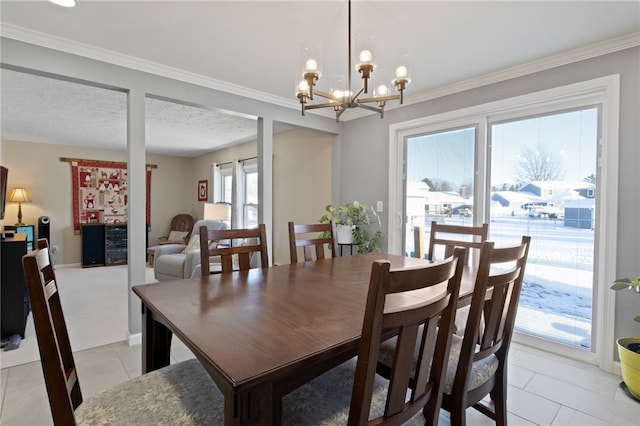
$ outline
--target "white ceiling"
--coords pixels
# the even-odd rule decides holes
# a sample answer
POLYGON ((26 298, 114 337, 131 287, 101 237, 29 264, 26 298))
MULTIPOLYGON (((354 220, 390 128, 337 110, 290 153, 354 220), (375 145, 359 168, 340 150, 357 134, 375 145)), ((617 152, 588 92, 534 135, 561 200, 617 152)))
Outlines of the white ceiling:
MULTIPOLYGON (((80 0, 78 6, 68 10, 43 1, 1 1, 1 35, 144 70, 171 70, 173 75, 197 76, 213 87, 232 92, 248 94, 275 104, 299 108, 293 93, 301 69, 300 48, 303 40, 316 39, 323 43, 323 76, 347 73, 347 1, 114 1, 80 0)), ((469 81, 599 43, 630 35, 640 39, 640 1, 374 1, 352 0, 352 33, 374 32, 378 43, 374 59, 378 66, 373 76, 389 78, 395 46, 407 47, 411 51, 410 74, 412 81, 407 90, 407 104, 446 87, 469 81)), ((125 94, 2 70, 2 137, 8 139, 122 148, 126 145, 125 94)), ((255 137, 255 119, 219 111, 210 111, 148 98, 147 103, 147 151, 157 153, 194 156, 221 146, 255 137)))

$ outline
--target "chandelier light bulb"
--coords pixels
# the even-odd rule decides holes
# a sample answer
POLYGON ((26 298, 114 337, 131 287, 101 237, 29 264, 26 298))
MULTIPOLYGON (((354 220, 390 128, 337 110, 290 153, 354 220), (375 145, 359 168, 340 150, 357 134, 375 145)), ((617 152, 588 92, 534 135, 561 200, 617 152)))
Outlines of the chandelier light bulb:
POLYGON ((408 71, 406 67, 404 66, 398 66, 396 69, 396 77, 401 78, 406 78, 408 74, 408 71))
POLYGON ((306 68, 307 71, 311 71, 314 72, 318 70, 318 64, 316 60, 314 59, 308 59, 305 64, 306 68))
POLYGON ((359 55, 360 62, 364 63, 368 63, 371 62, 372 58, 372 54, 371 51, 364 49, 366 50, 362 50, 359 55))
POLYGON ((305 79, 299 82, 298 87, 298 91, 303 92, 308 92, 309 88, 309 86, 305 79))
POLYGON ((377 88, 377 92, 376 94, 380 96, 386 96, 389 92, 388 87, 385 85, 381 85, 377 88))

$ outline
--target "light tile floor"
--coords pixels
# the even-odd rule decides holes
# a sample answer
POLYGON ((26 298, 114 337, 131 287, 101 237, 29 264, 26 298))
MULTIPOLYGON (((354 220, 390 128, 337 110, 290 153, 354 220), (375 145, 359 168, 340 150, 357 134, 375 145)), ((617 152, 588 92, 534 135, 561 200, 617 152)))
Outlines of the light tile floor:
MULTIPOLYGON (((509 425, 591 426, 597 425, 640 426, 640 404, 627 397, 618 386, 620 377, 604 373, 595 367, 519 344, 513 344, 510 355, 509 372, 509 425)), ((26 425, 30 426, 53 425, 39 360, 4 368, 0 372, 0 395, 1 401, 0 424, 4 426, 26 425)), ((90 396, 117 383, 139 375, 141 370, 141 345, 129 346, 123 341, 75 352, 76 363, 84 397, 90 396)), ((190 358, 192 354, 179 340, 173 339, 172 356, 176 362, 190 358)), ((470 408, 467 412, 467 424, 473 426, 493 425, 492 421, 470 408)), ((450 424, 448 416, 444 411, 440 416, 440 425, 446 426, 450 424)), ((64 273, 57 272, 59 280, 64 273)))

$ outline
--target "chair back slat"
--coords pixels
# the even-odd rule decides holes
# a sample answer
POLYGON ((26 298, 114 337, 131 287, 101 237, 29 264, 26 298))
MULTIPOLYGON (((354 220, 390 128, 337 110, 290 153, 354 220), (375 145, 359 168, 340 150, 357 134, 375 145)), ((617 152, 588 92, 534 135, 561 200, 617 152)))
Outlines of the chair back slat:
POLYGON ((289 247, 291 264, 298 263, 298 247, 303 247, 304 261, 320 260, 325 258, 325 245, 327 245, 331 253, 331 257, 336 257, 338 253, 338 248, 336 234, 336 224, 332 221, 328 223, 308 224, 295 224, 292 222, 288 222, 289 238, 289 247))
POLYGON ((450 257, 453 253, 454 247, 464 247, 468 249, 466 253, 465 264, 469 265, 469 258, 471 249, 480 249, 483 242, 487 240, 488 236, 488 224, 486 223, 480 226, 472 226, 450 225, 440 224, 432 220, 428 250, 428 260, 435 260, 435 250, 436 246, 444 246, 444 258, 450 257))
POLYGON ((201 273, 204 278, 210 274, 210 256, 220 256, 222 273, 234 271, 233 256, 237 257, 239 270, 246 270, 251 268, 251 262, 252 258, 255 254, 259 254, 261 267, 264 268, 269 266, 268 250, 265 224, 259 224, 257 228, 245 229, 209 229, 205 226, 201 226, 199 230, 200 236, 200 247, 201 273), (230 245, 221 245, 220 241, 228 241, 230 245), (244 240, 240 243, 233 240, 244 240), (244 243, 251 240, 251 243, 244 243), (211 247, 214 242, 215 247, 211 247))
POLYGON ((432 417, 428 424, 437 423, 450 344, 454 314, 456 309, 466 248, 457 248, 454 257, 429 265, 391 270, 389 261, 375 261, 372 268, 357 363, 349 417, 349 425, 376 424, 402 424, 424 408, 432 417), (380 344, 383 332, 397 329, 398 333, 395 345, 385 408, 383 416, 375 419, 368 420, 380 344), (427 302, 409 306, 405 304, 387 312, 383 309, 388 298, 403 297, 405 292, 427 289, 432 296, 427 302), (408 402, 406 396, 414 380, 417 386, 413 387, 408 402), (416 352, 418 361, 414 372, 413 361, 416 352))
MULTIPOLYGON (((75 425, 74 410, 81 404, 83 400, 67 329, 60 300, 55 274, 50 260, 50 256, 47 248, 39 248, 23 257, 23 266, 39 348, 41 363, 54 424, 75 425)), ((38 247, 47 247, 42 243, 38 240, 38 247)))

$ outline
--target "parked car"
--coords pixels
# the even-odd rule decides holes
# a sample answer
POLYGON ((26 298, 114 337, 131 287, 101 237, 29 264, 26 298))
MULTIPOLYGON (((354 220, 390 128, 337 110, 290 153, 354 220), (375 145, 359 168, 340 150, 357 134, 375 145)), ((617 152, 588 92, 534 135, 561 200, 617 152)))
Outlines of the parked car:
POLYGON ((472 215, 472 205, 459 205, 461 206, 454 207, 452 210, 452 214, 455 215, 461 216, 468 217, 472 215))

